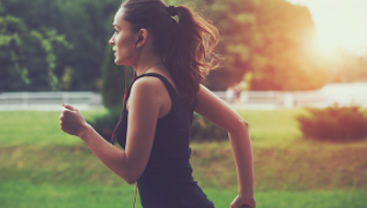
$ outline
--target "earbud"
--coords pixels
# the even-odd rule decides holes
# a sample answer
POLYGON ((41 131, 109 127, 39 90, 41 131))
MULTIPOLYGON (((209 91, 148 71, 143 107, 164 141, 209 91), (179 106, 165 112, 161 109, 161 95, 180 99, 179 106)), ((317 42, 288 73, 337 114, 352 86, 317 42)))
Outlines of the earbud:
POLYGON ((137 40, 136 44, 143 40, 143 37, 139 36, 138 40, 137 40))

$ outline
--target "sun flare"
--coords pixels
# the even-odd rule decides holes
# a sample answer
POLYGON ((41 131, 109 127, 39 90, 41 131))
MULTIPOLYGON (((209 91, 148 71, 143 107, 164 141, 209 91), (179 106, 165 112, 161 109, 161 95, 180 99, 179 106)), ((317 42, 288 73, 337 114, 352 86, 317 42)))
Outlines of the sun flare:
POLYGON ((367 20, 367 1, 349 0, 287 0, 291 3, 303 5, 307 6, 311 13, 316 29, 318 46, 321 51, 327 51, 338 48, 343 48, 357 54, 362 55, 367 53, 367 24, 365 24, 365 20, 367 20))

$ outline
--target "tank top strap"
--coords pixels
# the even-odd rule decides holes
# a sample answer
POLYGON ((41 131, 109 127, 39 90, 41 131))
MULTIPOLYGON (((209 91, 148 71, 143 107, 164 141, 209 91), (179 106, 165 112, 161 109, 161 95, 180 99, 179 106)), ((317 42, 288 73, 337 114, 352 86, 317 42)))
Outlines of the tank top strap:
POLYGON ((167 89, 171 97, 175 95, 178 95, 176 91, 172 85, 163 75, 156 73, 145 73, 147 74, 143 74, 136 78, 136 80, 142 77, 150 76, 158 78, 163 82, 167 89))
MULTIPOLYGON (((126 102, 130 95, 131 91, 131 89, 136 80, 137 80, 143 77, 150 76, 156 77, 160 79, 164 84, 165 85, 167 90, 172 99, 174 95, 178 96, 177 92, 176 91, 168 80, 163 76, 157 73, 145 73, 147 74, 143 74, 135 78, 135 79, 131 84, 128 89, 125 98, 125 102, 126 102)), ((125 105, 124 107, 126 107, 125 105)))

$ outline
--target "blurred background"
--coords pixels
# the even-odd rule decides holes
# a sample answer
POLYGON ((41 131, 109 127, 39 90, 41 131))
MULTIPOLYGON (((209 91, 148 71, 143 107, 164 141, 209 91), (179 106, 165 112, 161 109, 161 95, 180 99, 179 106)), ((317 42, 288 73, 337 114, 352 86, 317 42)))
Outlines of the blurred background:
MULTIPOLYGON (((341 0, 337 1, 267 0, 248 0, 244 1, 230 0, 224 2, 212 0, 197 0, 188 3, 218 27, 221 37, 216 53, 223 55, 221 67, 210 73, 204 84, 227 100, 237 94, 234 98, 248 104, 242 107, 255 108, 291 107, 295 106, 327 106, 334 103, 367 105, 367 99, 364 93, 367 89, 365 82, 367 78, 367 26, 363 22, 366 17, 366 3, 358 0, 347 1, 341 0)), ((0 109, 10 110, 15 108, 42 109, 56 108, 51 104, 58 104, 63 101, 80 104, 92 103, 92 107, 102 103, 116 105, 120 105, 124 84, 124 71, 113 65, 113 56, 111 48, 107 43, 112 33, 111 22, 120 0, 92 1, 1 0, 0 5, 1 22, 0 39, 0 93, 0 109), (52 93, 57 91, 68 92, 93 92, 97 94, 59 93, 52 93), (53 92, 46 94, 13 93, 15 92, 41 92, 53 92), (109 95, 111 89, 118 97, 111 101, 109 95)), ((188 2, 175 0, 167 3, 175 4, 188 2)))
MULTIPOLYGON (((217 27, 221 37, 217 51, 223 58, 220 68, 210 72, 204 84, 232 106, 249 122, 254 152, 256 198, 260 207, 366 207, 367 169, 367 50, 367 1, 354 0, 243 0, 166 0, 169 5, 188 4, 217 27)), ((134 187, 128 186, 105 168, 78 139, 63 134, 58 128, 58 113, 61 103, 70 103, 82 110, 89 122, 107 139, 118 119, 126 80, 130 85, 133 71, 128 66, 114 66, 112 49, 108 41, 113 32, 112 19, 122 0, 32 0, 0 0, 0 207, 127 207, 131 205, 134 187)), ((236 176, 230 147, 225 133, 198 115, 195 115, 192 140, 194 175, 218 207, 227 207, 236 193, 236 176)))

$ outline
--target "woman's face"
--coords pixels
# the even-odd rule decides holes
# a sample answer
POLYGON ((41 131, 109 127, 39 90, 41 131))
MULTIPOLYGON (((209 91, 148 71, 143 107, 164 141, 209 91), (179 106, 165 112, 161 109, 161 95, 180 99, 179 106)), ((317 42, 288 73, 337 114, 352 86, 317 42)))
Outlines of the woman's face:
POLYGON ((115 59, 115 64, 120 65, 131 65, 133 60, 132 60, 136 45, 135 40, 136 39, 135 34, 131 32, 130 25, 130 23, 129 23, 123 19, 123 12, 124 12, 123 8, 120 8, 116 14, 114 18, 113 27, 114 31, 113 35, 109 41, 109 44, 113 46, 113 48, 115 59))

